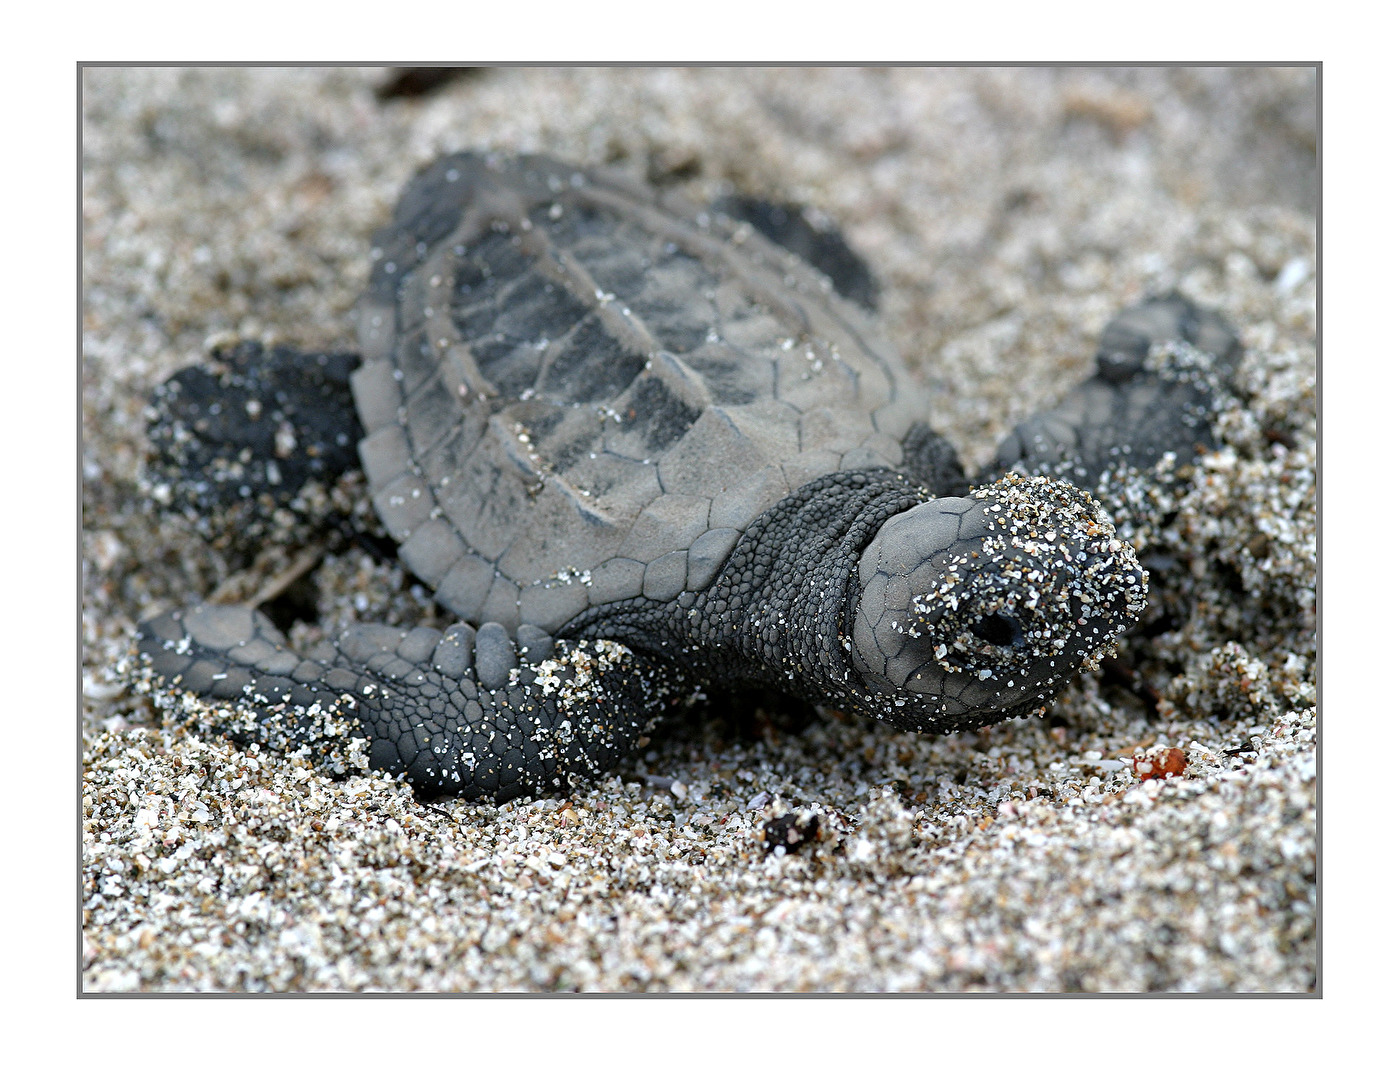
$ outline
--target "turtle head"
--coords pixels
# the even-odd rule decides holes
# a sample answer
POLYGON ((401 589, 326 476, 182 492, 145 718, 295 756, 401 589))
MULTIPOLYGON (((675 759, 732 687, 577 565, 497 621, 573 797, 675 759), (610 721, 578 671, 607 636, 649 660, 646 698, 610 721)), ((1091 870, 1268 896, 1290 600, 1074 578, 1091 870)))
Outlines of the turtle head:
POLYGON ((1146 603, 1146 576, 1131 546, 1117 536, 1112 523, 1089 494, 1062 480, 1009 474, 962 497, 931 500, 887 519, 863 553, 858 566, 858 597, 849 644, 856 671, 871 690, 887 695, 928 726, 961 726, 1022 714, 1048 702, 1080 668, 1094 666, 1112 640, 1132 626, 1146 603))

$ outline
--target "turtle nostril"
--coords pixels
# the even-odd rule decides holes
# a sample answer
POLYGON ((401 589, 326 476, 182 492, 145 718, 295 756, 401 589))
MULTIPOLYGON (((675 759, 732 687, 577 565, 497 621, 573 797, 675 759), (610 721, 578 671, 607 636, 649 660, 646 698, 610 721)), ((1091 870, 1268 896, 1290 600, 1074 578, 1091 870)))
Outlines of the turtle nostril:
POLYGON ((973 626, 973 632, 982 639, 996 646, 1008 646, 1016 644, 1021 639, 1021 629, 1014 619, 995 613, 986 616, 973 626))

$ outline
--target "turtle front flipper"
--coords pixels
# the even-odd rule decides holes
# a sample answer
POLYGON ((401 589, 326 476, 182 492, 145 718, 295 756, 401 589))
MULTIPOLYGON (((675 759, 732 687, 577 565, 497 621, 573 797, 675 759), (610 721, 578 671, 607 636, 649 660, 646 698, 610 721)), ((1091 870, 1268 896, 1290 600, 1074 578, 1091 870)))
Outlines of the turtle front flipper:
POLYGON ((902 442, 902 468, 935 497, 961 496, 968 493, 970 486, 953 444, 924 421, 917 421, 912 424, 902 442))
POLYGON ((444 631, 366 624, 350 628, 336 641, 296 654, 266 617, 250 608, 208 605, 157 618, 139 627, 133 683, 154 696, 157 703, 235 739, 286 753, 307 747, 311 759, 333 771, 346 770, 353 739, 362 739, 369 766, 407 779, 422 801, 454 797, 505 801, 520 795, 550 792, 571 781, 609 772, 670 706, 692 689, 675 669, 611 641, 555 641, 533 627, 521 626, 513 640, 498 623, 485 623, 478 631, 461 622, 444 631))
POLYGON ((1176 468, 1190 463, 1202 451, 1217 446, 1213 422, 1241 349, 1236 333, 1220 315, 1200 308, 1174 291, 1124 310, 1109 323, 1100 339, 1096 374, 1074 389, 1053 409, 1024 420, 1000 445, 992 474, 1011 471, 1061 476, 1108 497, 1106 478, 1126 469, 1149 472, 1165 461, 1176 468))

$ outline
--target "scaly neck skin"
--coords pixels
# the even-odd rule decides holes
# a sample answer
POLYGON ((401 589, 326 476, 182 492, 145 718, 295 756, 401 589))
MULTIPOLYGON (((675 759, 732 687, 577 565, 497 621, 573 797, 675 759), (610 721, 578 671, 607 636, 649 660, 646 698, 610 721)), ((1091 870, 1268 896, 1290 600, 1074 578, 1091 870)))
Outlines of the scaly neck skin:
POLYGON ((903 475, 887 469, 831 474, 803 486, 752 522, 711 585, 699 593, 686 593, 668 603, 639 598, 586 612, 562 631, 564 637, 610 637, 653 655, 675 659, 708 685, 752 684, 769 686, 813 703, 839 706, 872 715, 881 715, 884 703, 866 689, 855 674, 843 640, 852 627, 851 600, 859 557, 884 521, 929 497, 903 475))

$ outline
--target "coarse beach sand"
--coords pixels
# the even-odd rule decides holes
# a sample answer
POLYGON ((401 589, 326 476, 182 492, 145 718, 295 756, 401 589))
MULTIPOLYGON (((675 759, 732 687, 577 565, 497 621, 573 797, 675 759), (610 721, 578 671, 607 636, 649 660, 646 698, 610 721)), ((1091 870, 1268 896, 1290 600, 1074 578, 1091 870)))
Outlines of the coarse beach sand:
MULTIPOLYGON (((86 69, 82 76, 83 989, 88 992, 397 990, 686 991, 1312 991, 1317 988, 1316 73, 1314 69, 505 69, 470 72, 421 97, 382 98, 383 69, 86 69), (976 467, 1012 425, 1087 376, 1102 325, 1125 304, 1174 287, 1231 319, 1247 349, 1223 436, 1164 525, 1185 620, 1126 640, 1107 676, 1082 676, 1044 716, 938 739, 776 702, 739 710, 706 708, 661 729, 619 775, 553 799, 421 806, 404 783, 370 775, 339 781, 205 733, 170 726, 112 673, 139 619, 209 594, 236 566, 185 521, 152 513, 139 489, 145 396, 163 379, 232 336, 352 349, 352 305, 366 278, 369 238, 410 176, 439 153, 465 148, 537 151, 615 168, 702 200, 732 189, 804 203, 830 216, 878 275, 887 333, 934 392, 934 422, 976 467), (777 847, 766 823, 790 814, 810 839, 777 847)), ((312 571, 322 621, 451 622, 396 565, 345 550, 312 571)))

